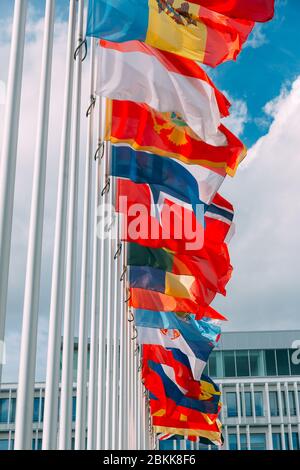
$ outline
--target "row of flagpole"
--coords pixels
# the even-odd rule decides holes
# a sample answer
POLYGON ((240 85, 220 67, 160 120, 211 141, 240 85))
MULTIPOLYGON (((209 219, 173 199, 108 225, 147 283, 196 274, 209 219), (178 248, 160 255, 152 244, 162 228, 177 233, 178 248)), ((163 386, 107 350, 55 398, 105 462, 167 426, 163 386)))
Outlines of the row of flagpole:
MULTIPOLYGON (((126 246, 120 242, 120 223, 112 208, 116 194, 116 182, 110 175, 110 144, 104 144, 105 100, 95 98, 96 74, 96 43, 91 40, 89 85, 91 102, 87 116, 87 145, 85 157, 85 177, 83 193, 83 224, 78 220, 79 186, 80 139, 83 115, 81 107, 83 82, 82 73, 84 51, 82 47, 84 32, 84 0, 69 0, 69 11, 64 106, 62 121, 62 132, 52 279, 45 395, 43 438, 43 449, 70 449, 72 444, 72 401, 76 388, 75 449, 104 449, 146 449, 154 446, 151 434, 147 400, 140 378, 140 355, 132 317, 127 307, 126 246), (77 385, 73 376, 76 310, 77 270, 77 250, 81 226, 82 230, 82 261, 80 285, 77 385), (98 149, 94 158, 97 132, 98 149), (62 371, 59 365, 62 352, 62 371)), ((52 63, 55 21, 55 0, 46 0, 41 82, 28 249, 17 399, 15 449, 31 449, 32 422, 38 325, 47 156, 52 63)), ((0 341, 4 339, 11 239, 23 62, 27 6, 27 0, 15 0, 15 5, 5 125, 1 165, 0 238, 1 269, 0 278, 0 341)))

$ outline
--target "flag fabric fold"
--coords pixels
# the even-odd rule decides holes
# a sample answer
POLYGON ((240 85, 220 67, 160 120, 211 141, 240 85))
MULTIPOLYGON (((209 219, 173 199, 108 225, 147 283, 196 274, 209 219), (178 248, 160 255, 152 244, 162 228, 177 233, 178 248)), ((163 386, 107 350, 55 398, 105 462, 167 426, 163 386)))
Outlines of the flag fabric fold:
POLYGON ((118 0, 89 0, 87 35, 115 42, 123 42, 135 40, 142 41, 153 47, 195 60, 214 67, 223 62, 236 58, 253 27, 254 22, 243 19, 234 19, 188 1, 176 0, 130 0, 126 2, 118 0))
POLYGON ((272 19, 274 15, 274 0, 189 0, 190 2, 207 7, 207 8, 233 18, 239 18, 246 19, 251 21, 260 22, 264 22, 268 21, 272 19))
POLYGON ((152 109, 148 106, 128 101, 113 100, 112 107, 112 117, 107 126, 106 139, 116 144, 127 144, 136 150, 143 151, 166 157, 170 157, 188 164, 197 164, 207 168, 223 176, 228 175, 233 176, 237 169, 238 165, 246 155, 246 149, 242 142, 221 124, 219 128, 226 138, 227 145, 216 147, 207 143, 200 139, 176 112, 160 113, 152 109))
POLYGON ((227 99, 213 84, 207 75, 198 64, 191 60, 180 57, 165 51, 158 50, 138 41, 132 41, 124 43, 114 43, 101 40, 98 49, 98 74, 96 92, 100 95, 117 100, 133 101, 139 103, 144 103, 159 112, 175 112, 179 114, 199 137, 209 144, 216 146, 227 145, 226 137, 219 129, 222 117, 228 116, 230 104, 227 99))

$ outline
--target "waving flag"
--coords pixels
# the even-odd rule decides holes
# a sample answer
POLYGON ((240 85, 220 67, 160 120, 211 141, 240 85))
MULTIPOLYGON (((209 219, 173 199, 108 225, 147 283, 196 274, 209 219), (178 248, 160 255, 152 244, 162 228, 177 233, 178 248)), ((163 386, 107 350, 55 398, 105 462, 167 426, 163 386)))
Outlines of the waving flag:
POLYGON ((195 319, 186 317, 181 318, 173 312, 153 312, 137 309, 135 312, 135 320, 138 332, 138 340, 142 344, 151 344, 160 345, 166 348, 178 349, 188 357, 193 375, 196 380, 200 380, 202 374, 210 354, 213 349, 220 334, 220 328, 212 322, 208 321, 206 326, 204 326, 205 322, 203 319, 198 325, 195 319), (173 324, 173 328, 166 327, 166 324, 173 324), (211 341, 210 337, 214 338, 211 341))
POLYGON ((274 0, 188 0, 192 3, 196 4, 201 5, 215 11, 234 18, 239 18, 246 19, 251 21, 260 22, 264 22, 268 21, 273 18, 274 14, 274 0))
POLYGON ((117 211, 122 213, 125 217, 122 226, 122 238, 127 241, 133 241, 150 247, 157 248, 165 247, 175 252, 201 255, 201 251, 210 246, 217 250, 227 237, 231 229, 233 214, 232 206, 220 196, 214 199, 220 204, 211 203, 207 208, 204 216, 205 224, 205 230, 201 221, 195 216, 190 207, 185 207, 180 204, 180 200, 172 201, 168 194, 163 194, 158 205, 153 195, 159 189, 154 185, 139 184, 119 179, 117 187, 117 211))
POLYGON ((140 309, 169 312, 181 312, 192 313, 196 315, 196 319, 200 319, 204 317, 207 317, 218 320, 226 321, 226 318, 219 313, 210 306, 202 306, 191 300, 190 299, 178 298, 157 292, 138 288, 131 288, 130 293, 129 306, 140 309))
POLYGON ((137 41, 132 41, 124 43, 114 43, 102 40, 98 48, 99 64, 97 84, 96 90, 98 94, 116 100, 126 100, 147 104, 152 108, 160 112, 177 112, 201 139, 212 145, 219 146, 226 145, 226 137, 219 129, 221 117, 229 114, 229 108, 230 104, 223 94, 219 92, 199 65, 193 61, 156 49, 137 41))
POLYGON ((182 56, 213 66, 228 60, 236 58, 253 27, 254 23, 250 21, 232 19, 186 1, 178 0, 129 0, 125 2, 121 0, 89 0, 87 35, 117 42, 121 42, 133 40, 140 40, 156 48, 169 51, 182 56))
POLYGON ((177 384, 185 389, 187 396, 197 398, 203 400, 211 399, 213 396, 221 398, 221 393, 219 388, 209 377, 202 373, 201 380, 195 380, 192 374, 188 357, 178 349, 167 349, 157 345, 143 345, 142 350, 142 354, 144 365, 149 360, 156 362, 160 364, 164 364, 173 369, 174 373, 173 377, 177 384))
POLYGON ((136 243, 129 243, 127 245, 127 264, 130 266, 148 266, 166 271, 171 273, 185 275, 192 275, 198 277, 208 288, 224 295, 226 294, 225 287, 231 276, 232 269, 226 245, 221 245, 222 249, 221 248, 217 256, 211 257, 209 249, 206 244, 205 248, 202 252, 201 257, 187 254, 175 253, 163 248, 153 248, 136 243))
POLYGON ((172 414, 172 408, 185 408, 185 412, 190 416, 192 415, 197 416, 197 412, 206 413, 210 415, 213 415, 216 420, 219 408, 219 396, 212 396, 208 399, 202 400, 186 396, 186 389, 178 385, 174 379, 174 370, 165 364, 160 364, 155 361, 148 361, 146 366, 143 371, 143 378, 148 389, 154 393, 157 398, 163 400, 165 396, 169 402, 169 407, 168 414, 172 414), (156 385, 158 380, 160 380, 163 386, 163 393, 159 397, 159 389, 156 385))
POLYGON ((140 327, 137 323, 138 338, 139 344, 149 344, 160 345, 166 348, 178 349, 188 356, 188 357, 193 375, 196 380, 200 380, 203 371, 206 365, 209 353, 205 352, 203 345, 199 343, 197 348, 190 345, 178 330, 161 330, 156 328, 144 327, 140 327))
POLYGON ((203 203, 209 204, 218 190, 224 179, 223 177, 209 170, 198 165, 187 165, 174 159, 161 157, 147 152, 134 151, 131 147, 123 145, 112 145, 112 157, 111 172, 112 176, 129 179, 136 183, 147 183, 151 185, 155 185, 166 193, 186 203, 195 205, 203 203))
POLYGON ((216 292, 209 290, 202 284, 200 280, 192 276, 177 275, 163 271, 158 269, 145 266, 131 266, 129 272, 129 286, 135 288, 141 288, 158 292, 180 298, 187 298, 196 302, 202 305, 208 305, 212 302, 216 295, 216 292))
POLYGON ((158 400, 151 400, 150 403, 151 411, 153 418, 152 420, 155 433, 174 434, 184 436, 206 438, 209 444, 220 446, 223 444, 223 440, 221 430, 222 429, 221 424, 218 420, 214 423, 208 423, 203 415, 201 421, 199 417, 197 422, 188 420, 187 416, 182 413, 178 412, 178 417, 177 419, 165 417, 160 415, 164 410, 158 400))
POLYGON ((158 328, 162 330, 171 329, 177 329, 187 340, 196 341, 196 342, 201 341, 211 350, 211 348, 216 346, 220 338, 221 330, 218 322, 209 318, 203 318, 200 320, 196 320, 195 315, 189 314, 169 312, 161 312, 139 309, 135 309, 134 313, 136 324, 139 326, 158 328))
POLYGON ((112 104, 112 119, 108 127, 106 139, 114 143, 126 143, 136 150, 153 153, 162 156, 171 157, 188 164, 198 164, 218 173, 223 176, 227 174, 233 176, 240 162, 246 155, 246 149, 241 141, 222 125, 218 129, 226 136, 227 145, 218 147, 207 144, 196 135, 187 125, 179 115, 173 112, 167 113, 158 113, 146 105, 142 105, 132 102, 114 100, 112 104))
POLYGON ((142 351, 143 363, 147 364, 149 360, 166 365, 174 371, 173 377, 177 384, 186 390, 186 396, 197 398, 203 400, 211 399, 214 395, 220 398, 221 395, 219 387, 206 375, 202 374, 200 381, 194 379, 192 374, 188 357, 178 349, 167 349, 157 345, 143 345, 142 351))

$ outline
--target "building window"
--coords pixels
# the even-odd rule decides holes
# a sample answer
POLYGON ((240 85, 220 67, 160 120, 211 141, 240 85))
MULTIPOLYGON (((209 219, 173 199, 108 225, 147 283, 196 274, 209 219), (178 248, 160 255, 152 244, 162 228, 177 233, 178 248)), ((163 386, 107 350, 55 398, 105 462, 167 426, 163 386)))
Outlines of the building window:
POLYGON ((261 376, 265 375, 264 369, 263 356, 263 351, 250 350, 249 352, 250 366, 251 376, 261 376))
POLYGON ((248 354, 248 350, 244 351, 242 350, 240 351, 236 351, 236 360, 237 376, 240 377, 249 377, 250 375, 249 358, 248 354))
POLYGON ((259 434, 250 434, 250 440, 251 450, 266 450, 266 439, 265 434, 261 433, 257 433, 259 434))
POLYGON ((75 422, 76 418, 76 397, 73 397, 72 400, 72 421, 75 422))
POLYGON ((209 375, 212 377, 217 377, 217 360, 216 353, 214 352, 212 352, 209 359, 208 363, 209 369, 209 375))
POLYGON ((0 439, 0 451, 10 450, 9 449, 9 440, 5 439, 0 439))
POLYGON ((279 410, 278 399, 278 395, 277 391, 270 391, 269 393, 270 411, 270 415, 275 417, 279 416, 279 410))
POLYGON ((9 399, 7 398, 1 398, 0 401, 0 423, 8 423, 8 419, 9 403, 9 399))
POLYGON ((290 450, 289 434, 288 433, 284 433, 285 443, 285 448, 286 450, 290 450))
POLYGON ((288 415, 287 414, 287 409, 286 396, 285 391, 281 391, 282 410, 283 417, 284 416, 288 415))
POLYGON ((282 450, 281 434, 279 433, 273 433, 272 436, 273 446, 273 450, 282 450))
POLYGON ((244 412, 246 417, 250 417, 253 416, 252 405, 252 403, 251 392, 246 392, 244 393, 245 401, 245 408, 244 412))
POLYGON ((234 352, 235 351, 224 351, 223 353, 224 369, 225 377, 236 377, 235 357, 234 352))
POLYGON ((266 370, 267 376, 276 376, 277 374, 276 366, 275 351, 273 350, 265 350, 265 358, 266 370))
POLYGON ((300 357, 298 350, 294 349, 290 349, 292 350, 289 350, 289 356, 290 362, 291 374, 294 375, 300 376, 300 361, 298 364, 297 362, 299 361, 300 357))
POLYGON ((247 450, 247 435, 243 433, 241 434, 240 435, 240 444, 241 450, 247 450))
POLYGON ((260 417, 264 416, 264 407, 263 396, 263 392, 259 391, 255 391, 257 392, 254 392, 255 412, 256 417, 260 417))
POLYGON ((229 440, 229 450, 236 450, 238 449, 237 442, 237 435, 235 434, 229 434, 228 438, 229 440))
POLYGON ((289 406, 290 416, 296 416, 296 404, 294 391, 288 391, 289 402, 289 406))
POLYGON ((284 349, 278 349, 276 351, 277 365, 278 375, 290 375, 288 352, 288 351, 284 349))
POLYGON ((16 398, 11 398, 10 407, 9 418, 9 422, 11 423, 15 423, 16 411, 16 398))
POLYGON ((300 450, 299 441, 299 436, 297 432, 292 432, 292 436, 293 450, 300 450))
POLYGON ((41 401, 39 397, 35 397, 37 398, 34 398, 33 415, 33 422, 41 422, 43 421, 44 409, 44 399, 42 396, 41 401))
POLYGON ((227 412, 227 416, 230 417, 236 417, 238 416, 237 405, 237 397, 235 392, 227 392, 226 394, 227 412))

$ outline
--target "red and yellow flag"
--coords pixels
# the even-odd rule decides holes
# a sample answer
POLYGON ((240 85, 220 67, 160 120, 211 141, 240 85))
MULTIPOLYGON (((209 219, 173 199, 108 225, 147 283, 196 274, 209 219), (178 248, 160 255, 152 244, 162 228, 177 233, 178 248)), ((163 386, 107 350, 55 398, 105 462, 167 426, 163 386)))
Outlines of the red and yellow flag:
POLYGON ((160 113, 155 111, 148 106, 126 101, 118 101, 114 100, 112 104, 112 119, 107 128, 106 139, 114 143, 126 143, 136 150, 147 151, 161 156, 172 157, 188 164, 198 164, 224 176, 228 174, 233 176, 239 164, 246 155, 246 149, 242 142, 228 130, 225 126, 221 125, 219 131, 223 133, 227 141, 227 145, 218 147, 208 144, 199 138, 177 113, 160 113))

